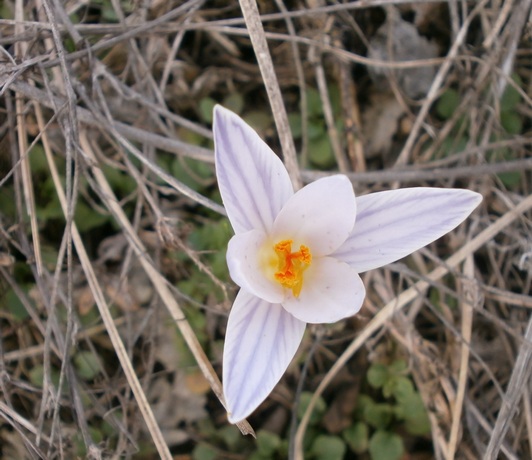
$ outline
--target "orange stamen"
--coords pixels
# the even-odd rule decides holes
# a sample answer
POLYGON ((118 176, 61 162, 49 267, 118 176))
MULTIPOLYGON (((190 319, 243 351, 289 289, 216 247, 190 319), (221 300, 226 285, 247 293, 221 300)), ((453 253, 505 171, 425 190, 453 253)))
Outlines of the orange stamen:
POLYGON ((302 288, 303 280, 303 273, 311 263, 312 256, 308 247, 301 244, 298 252, 292 252, 292 246, 293 240, 283 240, 273 246, 278 258, 278 270, 274 275, 275 279, 284 287, 291 289, 294 296, 298 297, 302 288))

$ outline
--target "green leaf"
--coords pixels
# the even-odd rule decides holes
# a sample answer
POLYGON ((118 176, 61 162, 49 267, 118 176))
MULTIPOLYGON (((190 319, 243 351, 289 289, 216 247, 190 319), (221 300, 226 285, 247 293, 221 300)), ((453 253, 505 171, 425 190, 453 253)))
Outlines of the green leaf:
MULTIPOLYGON (((309 421, 309 425, 314 425, 320 422, 326 410, 326 404, 323 398, 319 397, 315 405, 311 416, 309 421)), ((301 420, 314 394, 310 392, 302 392, 299 403, 298 408, 298 419, 301 420)))
POLYGON ((231 449, 235 449, 242 440, 242 436, 238 428, 234 425, 226 425, 218 431, 219 435, 223 440, 226 445, 231 449))
POLYGON ((201 161, 188 158, 178 157, 171 163, 171 174, 180 182, 197 191, 201 191, 212 182, 214 181, 214 171, 212 166, 201 161))
POLYGON ((108 165, 103 165, 101 169, 109 183, 115 192, 118 192, 123 195, 127 195, 136 189, 137 183, 135 179, 131 176, 125 173, 119 169, 108 165))
POLYGON ((256 440, 258 452, 261 456, 268 457, 268 456, 272 457, 279 448, 281 444, 281 438, 276 434, 272 433, 265 430, 261 430, 257 432, 257 440, 256 440))
POLYGON ((424 435, 430 433, 431 428, 430 421, 423 402, 419 393, 414 392, 408 397, 400 400, 398 405, 396 406, 395 410, 397 418, 405 420, 405 427, 409 433, 416 435, 424 435))
POLYGON ((369 444, 369 449, 370 455, 373 460, 399 460, 402 456, 404 452, 404 445, 401 437, 396 434, 385 431, 377 431, 371 438, 369 444))
POLYGON ((47 174, 49 173, 48 161, 45 155, 44 149, 41 144, 36 144, 30 151, 28 156, 30 164, 30 167, 32 174, 38 173, 42 173, 47 174))
POLYGON ((12 6, 6 2, 1 2, 0 5, 0 18, 7 19, 13 19, 13 8, 9 7, 12 6))
POLYGON ((353 425, 349 427, 342 432, 343 439, 345 440, 352 451, 358 454, 362 454, 364 452, 368 449, 368 437, 369 439, 368 426, 362 422, 358 422, 353 425))
POLYGON ((300 113, 291 113, 289 114, 288 115, 288 119, 292 135, 294 139, 298 139, 302 137, 302 118, 300 113))
POLYGON ((389 426, 392 420, 394 410, 392 406, 388 404, 382 403, 374 403, 366 406, 364 413, 364 418, 368 424, 378 429, 383 429, 389 426))
POLYGON ((327 136, 327 132, 325 122, 322 120, 314 120, 310 119, 308 125, 308 137, 310 141, 314 141, 327 136))
POLYGON ((455 89, 449 88, 442 94, 436 105, 436 112, 441 118, 446 120, 451 118, 455 111, 458 107, 460 103, 460 95, 455 89))
POLYGON ((367 375, 367 379, 369 384, 374 388, 381 388, 385 384, 389 377, 388 367, 383 364, 379 363, 373 363, 368 370, 367 375))
POLYGON ((316 166, 322 169, 330 168, 334 166, 336 162, 332 148, 328 137, 325 133, 324 135, 316 139, 309 143, 308 148, 308 152, 310 161, 316 166))
POLYGON ((328 88, 329 97, 331 102, 331 106, 333 114, 341 114, 341 97, 340 90, 338 86, 339 85, 329 85, 328 88))
MULTIPOLYGON (((500 101, 500 108, 501 112, 505 112, 514 110, 521 99, 521 95, 517 89, 511 84, 507 84, 500 101)), ((518 74, 513 74, 512 79, 518 87, 523 87, 521 79, 518 74)))
POLYGON ((308 116, 310 118, 323 117, 323 108, 321 98, 317 89, 313 88, 308 88, 306 93, 307 99, 308 116))
POLYGON ((218 221, 211 221, 206 223, 202 226, 197 228, 192 232, 190 234, 188 240, 191 245, 198 251, 215 250, 219 250, 226 247, 228 242, 232 235, 232 230, 230 225, 228 219, 224 218, 218 221))
POLYGON ((248 457, 246 458, 249 460, 271 460, 272 458, 272 456, 268 455, 264 455, 257 451, 255 451, 248 457))
POLYGON ((511 111, 501 112, 501 124, 506 131, 510 134, 521 134, 523 127, 523 121, 521 115, 515 112, 511 111))
POLYGON ((64 219, 64 215, 61 207, 59 199, 54 191, 50 196, 47 192, 51 183, 51 177, 50 180, 46 180, 41 189, 41 193, 39 198, 42 200, 37 208, 37 217, 40 222, 46 222, 52 219, 64 219))
POLYGON ((357 404, 354 413, 354 418, 357 419, 362 419, 364 416, 365 411, 367 407, 372 405, 375 404, 374 400, 369 396, 365 394, 360 394, 358 398, 357 404))
POLYGON ((498 177, 505 186, 506 187, 511 189, 517 186, 521 183, 522 176, 520 171, 516 171, 514 172, 507 172, 498 174, 498 177))
POLYGON ((91 380, 95 378, 102 370, 99 358, 93 352, 89 351, 78 351, 73 358, 74 364, 77 370, 80 377, 85 380, 91 380))
MULTIPOLYGON (((415 394, 415 390, 412 381, 408 377, 404 376, 397 376, 392 379, 390 383, 389 390, 385 396, 386 397, 394 396, 399 403, 403 401, 407 401, 415 394)), ((385 393, 383 389, 383 394, 385 393)))
POLYGON ((408 365, 406 361, 402 359, 397 359, 391 363, 389 367, 389 369, 390 373, 396 375, 400 375, 404 373, 408 370, 408 365))
POLYGON ((82 200, 78 200, 75 211, 74 216, 74 220, 80 232, 86 232, 98 227, 108 222, 110 218, 109 216, 103 215, 95 211, 84 203, 82 200))
MULTIPOLYGON (((2 302, 3 305, 6 306, 9 311, 13 317, 16 321, 21 322, 29 318, 29 314, 24 305, 18 296, 13 289, 9 289, 5 295, 5 297, 2 302)), ((32 301, 26 296, 26 297, 30 303, 32 301)), ((22 291, 26 291, 25 289, 22 291)))
POLYGON ((35 386, 39 388, 43 388, 44 376, 44 368, 42 365, 38 364, 39 365, 35 365, 30 369, 29 374, 29 379, 31 383, 35 386))
POLYGON ((247 112, 243 119, 256 131, 263 137, 268 130, 272 127, 273 121, 272 116, 264 111, 253 111, 247 112))
POLYGON ((459 153, 463 152, 467 148, 468 142, 466 137, 453 138, 453 136, 447 136, 442 142, 440 149, 443 156, 448 156, 459 153))
MULTIPOLYGON (((40 364, 36 364, 38 365, 33 366, 29 372, 29 379, 32 384, 39 388, 43 388, 44 378, 44 367, 40 364)), ((57 389, 59 385, 60 377, 59 372, 53 367, 50 371, 50 380, 52 385, 57 389)), ((64 394, 68 389, 68 381, 64 380, 64 381, 62 390, 64 394)))
POLYGON ((346 451, 346 446, 342 439, 336 436, 320 435, 314 441, 310 449, 311 453, 316 460, 342 460, 346 451))
POLYGON ((198 107, 200 116, 203 121, 209 124, 211 124, 213 120, 213 111, 214 107, 217 103, 215 100, 209 97, 203 97, 199 102, 198 107))
POLYGON ((193 450, 192 455, 193 460, 215 460, 217 457, 217 451, 212 447, 206 443, 200 442, 195 446, 193 450))
POLYGON ((230 94, 224 98, 223 102, 223 106, 237 114, 241 114, 244 107, 244 99, 242 94, 234 92, 230 94))
MULTIPOLYGON (((17 215, 16 206, 15 194, 12 186, 4 184, 2 188, 2 192, 0 194, 0 208, 2 211, 2 217, 5 226, 6 221, 10 223, 12 219, 13 221, 17 215)), ((37 208, 37 212, 40 210, 37 208)))
POLYGON ((205 137, 200 134, 196 132, 180 126, 177 130, 177 135, 180 140, 189 144, 199 146, 204 146, 206 142, 205 137))

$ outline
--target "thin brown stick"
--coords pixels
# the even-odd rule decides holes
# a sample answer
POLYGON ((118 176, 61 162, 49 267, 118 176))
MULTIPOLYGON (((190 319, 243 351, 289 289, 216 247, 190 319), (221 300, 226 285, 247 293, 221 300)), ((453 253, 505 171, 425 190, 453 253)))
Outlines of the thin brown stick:
POLYGON ((528 323, 527 328, 520 347, 519 353, 515 362, 505 396, 502 399, 501 406, 488 446, 484 455, 484 460, 491 460, 497 458, 506 434, 511 424, 514 415, 518 408, 518 401, 523 396, 523 392, 532 371, 531 367, 532 363, 532 316, 528 323))
POLYGON ((462 312, 462 340, 460 358, 460 364, 456 396, 453 402, 452 413, 452 423, 450 433, 446 458, 449 460, 454 460, 459 440, 459 433, 467 382, 473 321, 473 305, 477 305, 479 301, 479 290, 474 279, 474 263, 472 255, 466 258, 463 270, 465 279, 460 311, 462 312))
POLYGON ((290 128, 286 111, 268 47, 256 2, 253 0, 240 0, 240 5, 255 53, 269 99, 284 157, 284 162, 289 174, 295 189, 301 188, 301 181, 294 143, 290 128))
MULTIPOLYGON (((413 167, 395 170, 372 171, 359 173, 347 173, 346 175, 355 184, 379 183, 383 184, 393 182, 398 182, 403 183, 442 180, 454 180, 460 178, 469 178, 515 171, 527 171, 532 169, 532 158, 526 158, 521 160, 514 160, 505 162, 482 164, 471 166, 458 166, 445 168, 422 169, 417 167, 413 167)), ((303 171, 302 176, 305 182, 310 182, 326 176, 331 173, 326 172, 312 171, 303 171)))

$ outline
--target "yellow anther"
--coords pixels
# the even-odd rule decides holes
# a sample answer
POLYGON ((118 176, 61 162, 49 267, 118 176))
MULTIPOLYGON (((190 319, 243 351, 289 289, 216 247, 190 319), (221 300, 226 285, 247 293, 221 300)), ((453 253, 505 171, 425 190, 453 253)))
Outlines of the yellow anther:
POLYGON ((298 252, 292 252, 292 246, 293 240, 283 240, 274 245, 274 250, 278 257, 278 270, 274 275, 275 279, 284 287, 291 289, 294 296, 298 297, 302 288, 303 280, 303 273, 311 263, 312 256, 308 247, 301 244, 298 252))

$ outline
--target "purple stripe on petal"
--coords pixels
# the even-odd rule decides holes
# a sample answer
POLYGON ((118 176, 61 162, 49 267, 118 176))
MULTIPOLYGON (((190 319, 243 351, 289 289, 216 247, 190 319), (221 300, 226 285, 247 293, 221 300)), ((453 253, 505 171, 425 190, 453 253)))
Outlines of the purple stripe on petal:
POLYGON ((482 199, 481 195, 467 190, 455 189, 429 188, 420 187, 375 193, 357 198, 357 217, 353 232, 341 248, 333 255, 346 262, 360 273, 375 268, 391 263, 404 257, 439 238, 459 225, 478 205, 482 199))
POLYGON ((253 129, 246 124, 240 117, 220 106, 215 106, 213 132, 214 130, 216 172, 223 202, 232 225, 236 233, 247 231, 257 228, 269 233, 274 220, 284 204, 293 193, 292 185, 287 172, 281 161, 253 129))
POLYGON ((223 384, 230 422, 237 422, 247 417, 268 396, 282 376, 296 352, 304 333, 305 323, 296 319, 277 304, 271 304, 261 300, 241 289, 237 296, 229 317, 224 348, 223 369, 223 384))

